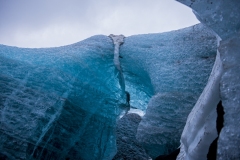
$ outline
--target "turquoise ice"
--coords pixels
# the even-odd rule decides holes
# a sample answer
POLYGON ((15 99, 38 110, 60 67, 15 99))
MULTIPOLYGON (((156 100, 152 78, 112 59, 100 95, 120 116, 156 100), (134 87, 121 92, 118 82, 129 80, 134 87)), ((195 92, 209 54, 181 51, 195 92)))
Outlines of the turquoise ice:
POLYGON ((111 39, 105 36, 95 36, 81 42, 67 46, 55 48, 35 49, 30 49, 11 47, 1 45, 0 48, 0 92, 1 96, 0 103, 0 128, 1 134, 0 146, 1 154, 5 155, 11 159, 21 158, 26 159, 63 159, 67 158, 74 159, 111 159, 116 152, 115 137, 114 133, 116 118, 119 113, 119 105, 126 102, 122 95, 118 80, 114 73, 115 68, 113 62, 113 45, 111 39))

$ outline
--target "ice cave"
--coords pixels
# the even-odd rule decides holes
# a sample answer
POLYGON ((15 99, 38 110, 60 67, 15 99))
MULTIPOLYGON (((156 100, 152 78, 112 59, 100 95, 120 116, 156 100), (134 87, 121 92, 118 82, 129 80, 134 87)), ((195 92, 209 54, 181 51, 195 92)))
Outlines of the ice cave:
POLYGON ((137 35, 126 37, 122 35, 97 35, 71 45, 49 48, 31 49, 0 45, 0 159, 7 160, 23 159, 35 160, 39 159, 60 160, 126 160, 130 159, 143 160, 157 159, 200 160, 236 160, 240 159, 240 52, 240 0, 177 0, 179 2, 190 7, 201 23, 190 27, 174 31, 162 33, 137 35))

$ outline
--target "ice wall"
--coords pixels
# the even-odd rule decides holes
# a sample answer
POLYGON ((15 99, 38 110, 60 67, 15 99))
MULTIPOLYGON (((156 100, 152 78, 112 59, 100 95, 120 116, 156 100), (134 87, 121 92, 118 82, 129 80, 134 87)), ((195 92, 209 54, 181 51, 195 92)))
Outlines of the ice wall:
POLYGON ((192 8, 194 13, 201 22, 215 32, 217 37, 219 37, 219 43, 218 48, 220 61, 218 57, 215 65, 219 65, 219 67, 215 67, 212 72, 212 75, 216 75, 210 77, 209 82, 204 91, 211 88, 215 90, 218 91, 214 93, 216 98, 214 98, 210 101, 204 101, 205 104, 201 104, 202 98, 203 97, 208 97, 209 91, 203 92, 193 110, 189 116, 181 138, 181 152, 178 157, 178 159, 191 159, 191 157, 196 157, 193 159, 206 159, 206 149, 209 145, 208 138, 209 134, 215 134, 213 130, 204 134, 202 133, 211 127, 215 127, 213 122, 217 122, 215 116, 207 118, 210 110, 214 110, 220 98, 222 100, 222 104, 224 108, 224 126, 219 136, 217 152, 217 159, 221 160, 230 159, 240 159, 240 146, 239 148, 240 140, 240 115, 239 117, 240 109, 240 87, 239 83, 240 77, 240 67, 239 63, 240 59, 240 37, 240 10, 239 12, 240 4, 239 0, 231 0, 233 1, 224 0, 176 0, 192 8), (207 110, 201 109, 196 113, 197 108, 201 107, 200 105, 204 108, 205 107, 209 109, 207 110), (209 85, 213 82, 216 83, 215 87, 209 85), (196 141, 200 141, 199 145, 195 145, 196 141), (190 132, 192 130, 197 130, 194 133, 190 132), (220 74, 216 70, 222 70, 220 74), (195 114, 199 118, 193 118, 195 114), (190 138, 195 136, 195 140, 190 138), (204 117, 208 119, 206 122, 204 117), (220 64, 222 62, 222 69, 220 64), (202 125, 195 125, 198 123, 202 125), (213 78, 217 76, 217 79, 213 78), (199 156, 201 158, 195 158, 199 156))
POLYGON ((214 34, 201 24, 179 30, 165 33, 140 35, 126 37, 124 43, 120 49, 120 54, 122 58, 120 60, 125 78, 126 89, 131 95, 131 106, 147 111, 139 125, 137 134, 137 138, 144 146, 150 156, 154 158, 162 154, 167 154, 174 150, 180 145, 179 140, 188 115, 203 90, 209 76, 215 60, 217 46, 217 42, 214 34))
POLYGON ((28 49, 12 47, 0 45, 0 157, 8 159, 81 159, 85 160, 96 159, 111 159, 116 153, 116 142, 115 133, 116 119, 119 113, 119 105, 126 102, 122 97, 122 91, 119 85, 119 79, 114 76, 115 68, 113 60, 114 47, 110 38, 106 36, 95 36, 81 42, 67 46, 55 48, 37 49, 28 49))

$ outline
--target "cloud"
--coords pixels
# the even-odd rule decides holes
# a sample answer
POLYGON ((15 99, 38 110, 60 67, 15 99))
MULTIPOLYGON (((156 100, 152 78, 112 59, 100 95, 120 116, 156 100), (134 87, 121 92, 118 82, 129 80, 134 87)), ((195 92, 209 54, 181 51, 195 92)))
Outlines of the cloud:
POLYGON ((44 47, 59 46, 73 43, 97 34, 101 34, 108 35, 112 33, 115 34, 123 34, 126 36, 137 34, 141 34, 163 32, 177 29, 189 26, 198 23, 198 22, 190 9, 179 3, 173 0, 153 0, 149 1, 143 0, 89 0, 85 1, 81 0, 43 0, 39 1, 35 0, 23 0, 19 1, 11 0, 0 0, 0 36, 0 43, 3 44, 24 47, 44 47))

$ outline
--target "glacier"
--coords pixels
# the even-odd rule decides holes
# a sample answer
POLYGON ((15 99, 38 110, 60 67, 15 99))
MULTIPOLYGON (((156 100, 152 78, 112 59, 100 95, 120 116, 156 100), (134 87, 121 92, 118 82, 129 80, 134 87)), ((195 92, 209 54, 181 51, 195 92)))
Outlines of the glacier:
POLYGON ((119 158, 123 152, 118 151, 116 127, 121 124, 121 116, 127 116, 136 112, 143 116, 135 128, 136 139, 132 140, 140 150, 147 149, 143 157, 156 157, 160 154, 166 154, 179 146, 179 139, 189 112, 205 86, 215 59, 217 42, 214 34, 205 27, 200 24, 184 29, 165 33, 141 35, 128 37, 111 35, 109 37, 101 35, 91 37, 83 41, 70 45, 61 47, 36 49, 20 48, 0 45, 0 82, 1 86, 0 95, 0 137, 0 157, 7 159, 81 159, 85 160, 94 159, 112 159, 116 154, 119 158), (126 91, 131 95, 130 106, 127 106, 126 91))
POLYGON ((132 158, 143 159, 156 158, 160 155, 167 155, 179 147, 180 152, 176 158, 180 160, 202 160, 207 159, 213 142, 217 140, 216 160, 240 159, 239 135, 240 73, 239 55, 240 45, 240 19, 240 2, 236 0, 231 1, 223 0, 177 0, 193 9, 194 13, 202 24, 170 32, 154 34, 137 35, 128 37, 112 35, 108 36, 98 35, 68 46, 34 49, 22 48, 0 45, 0 159, 64 159, 101 160, 132 158), (221 101, 224 111, 222 129, 217 129, 218 113, 216 108, 221 101), (126 93, 130 93, 129 99, 126 93))

